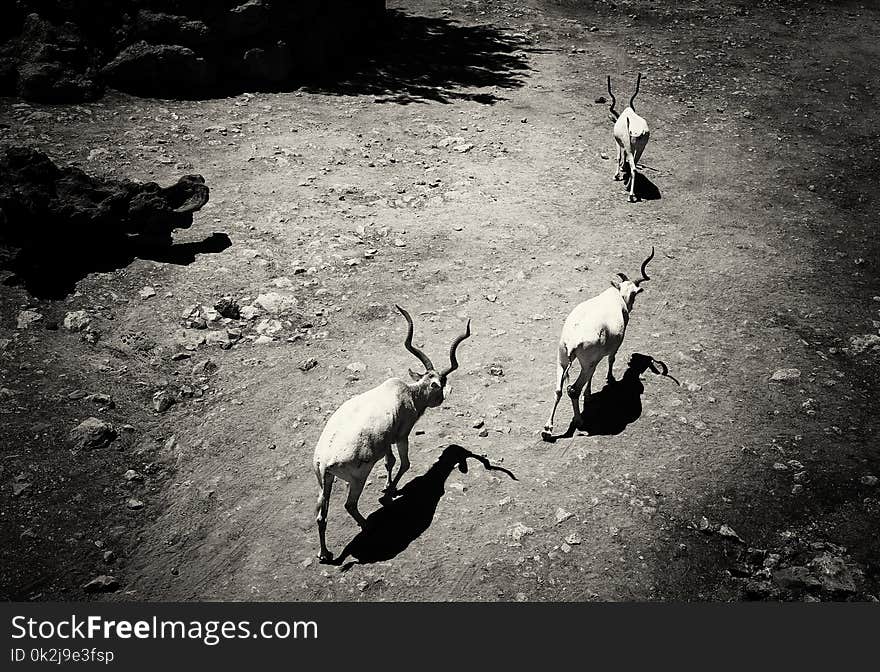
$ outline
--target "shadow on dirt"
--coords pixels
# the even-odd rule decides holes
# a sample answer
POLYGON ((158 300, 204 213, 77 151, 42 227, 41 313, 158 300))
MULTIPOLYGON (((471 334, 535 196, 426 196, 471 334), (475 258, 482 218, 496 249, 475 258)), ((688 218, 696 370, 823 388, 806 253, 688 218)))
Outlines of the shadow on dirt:
MULTIPOLYGON (((367 517, 367 526, 351 540, 333 564, 341 565, 348 558, 354 558, 361 564, 365 564, 389 560, 402 552, 430 526, 440 500, 445 495, 444 484, 456 467, 463 473, 468 472, 467 459, 474 459, 481 463, 487 470, 500 471, 517 481, 514 474, 508 470, 491 464, 487 458, 473 453, 458 445, 452 444, 445 448, 439 458, 424 474, 413 479, 402 488, 395 498, 367 517)), ((352 561, 343 567, 345 571, 357 562, 352 561)))
POLYGON ((431 101, 445 103, 461 99, 491 105, 503 99, 493 93, 464 91, 469 88, 488 87, 511 89, 524 86, 524 72, 528 70, 527 53, 538 51, 530 48, 528 38, 498 29, 490 25, 463 26, 449 19, 412 16, 400 11, 389 10, 384 20, 383 32, 367 63, 350 77, 331 84, 313 82, 303 88, 318 93, 345 95, 376 95, 378 101, 405 104, 431 101))
POLYGON ((590 435, 618 435, 641 416, 642 410, 641 397, 645 389, 640 376, 649 370, 658 375, 669 378, 679 385, 678 380, 669 374, 667 366, 661 361, 640 353, 633 353, 630 358, 628 367, 621 378, 608 383, 598 392, 592 394, 584 406, 583 419, 583 427, 577 427, 573 420, 564 434, 552 436, 544 436, 544 440, 552 443, 561 438, 571 438, 579 429, 590 435))
POLYGON ((131 239, 113 239, 89 246, 60 248, 54 247, 28 248, 1 265, 14 274, 3 282, 9 286, 22 286, 36 298, 48 300, 62 299, 74 291, 77 282, 89 274, 97 272, 111 272, 126 267, 137 258, 178 265, 188 265, 194 262, 198 254, 220 253, 233 245, 226 233, 215 233, 201 241, 165 245, 153 243, 147 244, 131 239))

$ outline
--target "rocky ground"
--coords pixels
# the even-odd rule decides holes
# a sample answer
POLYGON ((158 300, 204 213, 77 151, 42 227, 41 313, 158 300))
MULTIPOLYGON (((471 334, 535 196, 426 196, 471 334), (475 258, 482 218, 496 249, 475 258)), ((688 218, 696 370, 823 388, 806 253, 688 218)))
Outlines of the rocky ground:
MULTIPOLYGON (((31 294, 8 269, 0 293, 0 595, 12 599, 295 600, 875 600, 879 590, 877 396, 880 343, 876 177, 869 162, 877 134, 878 8, 856 2, 589 2, 533 0, 523 3, 390 1, 398 37, 380 48, 375 67, 339 85, 186 102, 111 95, 87 105, 44 106, 3 98, 0 125, 2 145, 27 145, 98 177, 174 183, 184 173, 201 173, 212 194, 188 230, 175 233, 179 254, 106 263, 88 270, 60 299, 31 294), (385 470, 376 469, 360 503, 375 524, 345 568, 318 565, 311 452, 326 418, 343 400, 417 364, 402 346, 406 327, 392 303, 411 309, 418 342, 437 360, 468 316, 474 322, 447 403, 426 413, 411 439, 410 487, 392 508, 378 506, 385 470), (593 392, 603 420, 570 438, 547 444, 539 436, 552 402, 556 338, 567 310, 605 287, 614 271, 634 274, 652 244, 658 250, 615 368, 621 383, 593 392), (606 72, 625 91, 644 72, 637 108, 651 124, 642 201, 632 204, 612 177, 614 149, 602 97, 606 72), (518 478, 471 463, 467 474, 432 466, 450 442, 482 455, 518 478), (677 382, 647 370, 623 375, 634 352, 664 361, 677 382), (228 236, 231 246, 204 246, 215 235, 228 236)), ((337 553, 357 535, 338 486, 330 510, 328 542, 337 553)), ((558 427, 571 417, 563 403, 558 427)))

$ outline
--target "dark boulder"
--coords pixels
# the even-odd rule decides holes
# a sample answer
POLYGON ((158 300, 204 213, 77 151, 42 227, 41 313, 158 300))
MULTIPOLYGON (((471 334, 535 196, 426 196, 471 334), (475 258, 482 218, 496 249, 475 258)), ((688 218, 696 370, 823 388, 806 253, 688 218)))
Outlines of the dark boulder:
POLYGON ((9 85, 11 81, 16 81, 18 94, 24 99, 37 102, 50 103, 78 102, 96 100, 103 92, 102 87, 92 79, 56 62, 28 62, 18 67, 17 76, 15 80, 7 73, 5 85, 9 85))
POLYGON ((232 75, 242 80, 266 83, 278 83, 289 79, 293 70, 293 61, 291 49, 285 42, 280 41, 276 44, 265 48, 259 47, 247 49, 236 64, 230 68, 232 75))
POLYGON ((145 95, 187 95, 210 88, 215 82, 214 68, 203 58, 199 56, 191 49, 178 45, 154 45, 140 40, 126 48, 104 67, 102 72, 108 85, 130 92, 145 95))
POLYGON ((136 17, 131 33, 136 39, 155 44, 173 44, 188 47, 196 47, 203 46, 209 42, 211 38, 208 27, 202 20, 193 20, 186 17, 140 9, 136 17))

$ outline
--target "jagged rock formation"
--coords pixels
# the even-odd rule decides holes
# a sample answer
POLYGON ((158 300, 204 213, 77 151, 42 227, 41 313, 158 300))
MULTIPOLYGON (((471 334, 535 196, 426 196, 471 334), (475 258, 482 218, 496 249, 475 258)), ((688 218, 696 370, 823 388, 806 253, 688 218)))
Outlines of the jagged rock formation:
POLYGON ((229 93, 235 90, 270 88, 340 72, 348 62, 363 60, 363 52, 378 32, 384 11, 385 0, 218 0, 210 3, 194 3, 181 0, 135 0, 124 4, 107 0, 19 0, 0 4, 0 95, 18 95, 37 102, 73 102, 99 98, 106 85, 136 94, 175 97, 197 97, 229 93))

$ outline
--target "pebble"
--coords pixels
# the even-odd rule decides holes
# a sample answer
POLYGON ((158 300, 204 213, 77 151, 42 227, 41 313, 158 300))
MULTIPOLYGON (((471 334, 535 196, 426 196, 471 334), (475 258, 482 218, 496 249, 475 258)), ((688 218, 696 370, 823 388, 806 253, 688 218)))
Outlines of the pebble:
POLYGON ((135 498, 128 498, 126 501, 127 508, 134 510, 138 510, 143 508, 144 504, 142 501, 135 498))
POLYGON ((99 575, 82 586, 83 590, 90 593, 99 592, 111 592, 117 590, 120 586, 119 582, 115 577, 108 575, 99 575))
POLYGON ((43 315, 35 311, 28 310, 24 310, 17 315, 17 329, 29 329, 31 325, 43 319, 43 315))
POLYGON ((771 376, 770 381, 788 381, 800 378, 801 372, 795 368, 777 369, 771 376))
POLYGON ((148 299, 156 295, 156 291, 153 287, 145 286, 139 292, 139 296, 143 299, 148 299))
POLYGON ((64 316, 63 325, 68 331, 80 331, 89 326, 91 319, 86 310, 70 311, 64 316))
POLYGON ((113 426, 109 423, 94 417, 89 417, 81 423, 69 433, 68 437, 74 449, 80 449, 91 450, 104 448, 117 438, 117 432, 113 426))
POLYGON ((556 510, 555 514, 555 518, 557 525, 573 517, 574 514, 560 507, 556 510))

